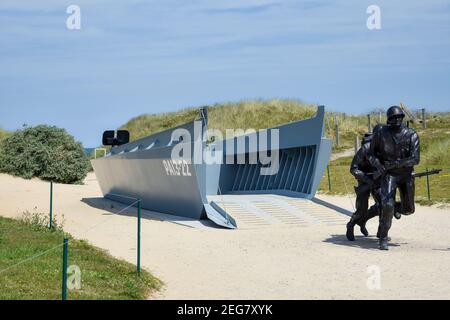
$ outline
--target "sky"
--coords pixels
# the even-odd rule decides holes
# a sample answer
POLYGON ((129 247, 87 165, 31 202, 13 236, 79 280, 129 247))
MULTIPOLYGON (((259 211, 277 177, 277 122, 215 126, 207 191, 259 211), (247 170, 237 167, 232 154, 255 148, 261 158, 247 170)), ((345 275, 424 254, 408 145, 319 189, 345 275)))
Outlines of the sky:
POLYGON ((166 0, 153 1, 133 0, 122 1, 114 0, 0 0, 0 127, 9 130, 21 129, 22 125, 50 124, 65 128, 87 147, 101 145, 101 134, 104 130, 117 128, 131 118, 142 114, 174 111, 187 107, 256 98, 293 98, 324 105, 329 109, 350 113, 361 113, 403 102, 412 108, 425 108, 432 111, 450 111, 450 0, 371 1, 359 0, 300 1, 296 0, 166 0), (368 30, 366 23, 368 18, 367 7, 374 4, 380 8, 381 30, 368 30), (81 13, 81 29, 67 29, 66 22, 70 15, 66 12, 68 5, 78 5, 81 13))

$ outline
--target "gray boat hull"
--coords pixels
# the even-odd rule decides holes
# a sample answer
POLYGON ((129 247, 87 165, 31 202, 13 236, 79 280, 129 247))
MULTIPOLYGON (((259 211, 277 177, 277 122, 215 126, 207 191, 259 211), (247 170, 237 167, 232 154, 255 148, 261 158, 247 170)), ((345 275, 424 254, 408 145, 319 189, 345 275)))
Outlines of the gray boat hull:
MULTIPOLYGON (((244 148, 239 149, 236 137, 233 149, 226 143, 220 148, 215 144, 205 144, 204 132, 207 128, 207 117, 150 136, 112 149, 106 157, 92 160, 92 164, 103 194, 107 198, 125 203, 130 203, 140 198, 142 207, 149 210, 196 219, 208 218, 220 225, 231 228, 238 227, 233 218, 215 204, 209 202, 207 196, 230 193, 274 193, 298 197, 312 198, 318 187, 331 153, 331 140, 324 138, 324 107, 319 107, 316 116, 312 118, 283 125, 267 130, 270 134, 275 128, 280 137, 277 148, 279 153, 279 168, 275 175, 261 175, 262 163, 227 164, 227 157, 237 158, 240 154, 246 160, 253 154, 274 149, 269 140, 265 151, 259 144, 255 146, 247 143, 244 148), (182 160, 173 160, 173 150, 182 146, 186 146, 193 150, 192 154, 183 156, 182 160), (210 164, 198 160, 215 153, 219 150, 223 156, 222 163, 210 164), (177 130, 185 133, 184 140, 174 137, 173 133, 177 130)), ((245 135, 243 139, 260 138, 262 130, 253 134, 245 135)))

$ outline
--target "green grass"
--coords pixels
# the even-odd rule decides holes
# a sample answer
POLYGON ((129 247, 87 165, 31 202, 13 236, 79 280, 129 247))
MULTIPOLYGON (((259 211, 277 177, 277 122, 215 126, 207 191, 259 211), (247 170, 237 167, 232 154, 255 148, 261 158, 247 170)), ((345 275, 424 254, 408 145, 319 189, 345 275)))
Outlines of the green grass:
MULTIPOLYGON (((17 300, 30 299, 37 299, 54 300, 61 299, 62 253, 62 246, 56 248, 41 256, 2 272, 1 270, 14 265, 23 260, 41 253, 63 243, 64 232, 59 228, 51 231, 32 220, 17 220, 0 217, 0 300, 11 299, 17 300)), ((133 264, 114 258, 106 252, 89 244, 85 241, 70 238, 69 247, 69 258, 68 265, 77 265, 81 271, 81 290, 68 290, 68 299, 147 299, 151 292, 160 288, 161 282, 143 269, 139 277, 136 273, 136 268, 133 264)))

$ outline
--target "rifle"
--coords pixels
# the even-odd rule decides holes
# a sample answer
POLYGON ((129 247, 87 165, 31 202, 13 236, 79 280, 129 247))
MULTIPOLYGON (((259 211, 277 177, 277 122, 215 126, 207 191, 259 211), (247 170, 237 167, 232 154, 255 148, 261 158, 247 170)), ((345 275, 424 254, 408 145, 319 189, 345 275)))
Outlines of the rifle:
MULTIPOLYGON (((431 170, 418 173, 413 173, 412 176, 416 178, 418 178, 431 175, 438 174, 443 170, 441 169, 433 169, 431 170)), ((358 193, 365 191, 369 191, 372 187, 372 184, 362 184, 358 186, 353 188, 355 188, 355 192, 358 193)), ((375 176, 375 174, 373 173, 368 173, 365 175, 370 176, 375 176)))
POLYGON ((427 176, 435 174, 439 174, 442 170, 443 169, 433 169, 429 171, 426 171, 418 173, 413 173, 413 175, 415 178, 419 178, 425 176, 427 176))

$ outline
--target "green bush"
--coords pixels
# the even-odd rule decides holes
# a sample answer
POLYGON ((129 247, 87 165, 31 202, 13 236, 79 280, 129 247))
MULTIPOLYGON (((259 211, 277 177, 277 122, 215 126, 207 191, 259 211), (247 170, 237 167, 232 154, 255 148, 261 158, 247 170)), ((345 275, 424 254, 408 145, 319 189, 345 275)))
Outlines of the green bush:
POLYGON ((21 130, 15 132, 1 141, 0 150, 0 172, 7 173, 29 179, 34 177, 38 177, 47 180, 62 183, 80 183, 86 177, 89 167, 89 163, 85 155, 82 145, 78 142, 63 129, 52 126, 41 125, 34 127, 27 127, 21 130))

